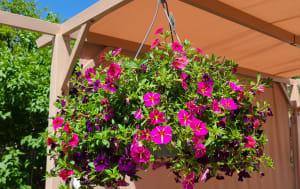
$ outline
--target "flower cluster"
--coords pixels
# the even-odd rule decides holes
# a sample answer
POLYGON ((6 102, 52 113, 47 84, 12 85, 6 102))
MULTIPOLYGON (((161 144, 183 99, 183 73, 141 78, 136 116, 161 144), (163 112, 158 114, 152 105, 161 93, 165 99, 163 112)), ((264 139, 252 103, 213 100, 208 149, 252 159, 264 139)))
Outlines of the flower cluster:
POLYGON ((101 65, 105 62, 106 67, 82 69, 77 67, 73 77, 69 96, 60 97, 55 104, 60 110, 52 120, 53 132, 47 134, 47 144, 50 148, 49 155, 55 160, 56 168, 51 172, 52 176, 59 176, 65 181, 69 181, 71 177, 79 178, 82 185, 93 186, 98 185, 112 187, 128 185, 125 181, 125 176, 129 176, 133 180, 139 179, 136 172, 140 169, 146 169, 150 166, 157 167, 164 165, 174 173, 176 182, 181 182, 184 188, 193 188, 194 183, 212 178, 223 179, 225 175, 230 176, 237 173, 239 181, 250 177, 250 172, 255 171, 259 172, 262 165, 266 164, 272 167, 272 161, 264 152, 264 146, 267 141, 262 129, 267 117, 273 115, 268 103, 264 102, 254 104, 256 96, 264 92, 264 88, 269 86, 270 79, 261 79, 259 74, 257 81, 249 83, 239 82, 234 75, 238 65, 232 60, 221 60, 213 55, 206 55, 200 48, 192 48, 188 41, 182 44, 175 42, 171 44, 165 42, 171 33, 160 28, 154 34, 163 38, 153 42, 148 53, 141 58, 136 60, 123 56, 121 49, 102 53, 99 61, 101 65))

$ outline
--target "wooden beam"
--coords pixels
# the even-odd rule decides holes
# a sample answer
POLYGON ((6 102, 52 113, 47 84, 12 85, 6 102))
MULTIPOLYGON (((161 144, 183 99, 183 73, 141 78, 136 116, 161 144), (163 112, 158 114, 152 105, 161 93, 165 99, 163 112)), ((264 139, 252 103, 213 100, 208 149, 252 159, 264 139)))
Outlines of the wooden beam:
POLYGON ((90 24, 91 23, 87 23, 82 25, 78 33, 78 36, 74 46, 72 50, 72 52, 67 64, 68 66, 67 70, 66 70, 63 79, 64 77, 64 80, 61 86, 61 90, 63 91, 67 88, 69 80, 71 76, 77 62, 78 55, 79 55, 84 43, 86 34, 87 34, 90 24))
MULTIPOLYGON (((100 19, 106 15, 123 6, 127 4, 133 0, 101 0, 90 7, 68 20, 62 24, 62 27, 60 32, 64 35, 69 34, 73 32, 79 28, 82 24, 89 22, 94 22, 100 19)), ((39 46, 43 47, 49 44, 50 38, 47 36, 42 36, 41 38, 36 41, 39 41, 39 46)))
MULTIPOLYGON (((0 24, 16 28, 37 32, 45 34, 54 35, 60 31, 60 24, 53 23, 38 19, 20 15, 14 14, 9 12, 3 11, 0 10, 0 24)), ((53 37, 47 39, 50 41, 51 43, 52 38, 53 37)))
POLYGON ((300 39, 300 38, 297 37, 292 33, 279 27, 267 22, 247 13, 219 1, 215 0, 179 0, 181 1, 196 7, 207 11, 232 21, 242 25, 270 36, 285 42, 295 45, 300 45, 300 39), (298 38, 299 40, 296 41, 296 38, 298 38))
MULTIPOLYGON (((52 120, 51 118, 57 114, 55 113, 59 110, 54 106, 55 100, 56 102, 57 96, 62 96, 62 92, 60 87, 63 79, 63 70, 67 70, 67 66, 66 62, 68 61, 69 55, 69 46, 70 48, 69 40, 65 40, 64 36, 57 34, 53 39, 52 59, 51 68, 50 90, 49 103, 49 111, 48 130, 49 132, 53 132, 53 127, 51 126, 52 120)), ((59 184, 61 180, 61 179, 56 177, 46 178, 46 189, 50 189, 59 188, 59 184)), ((52 169, 55 168, 54 160, 52 158, 52 161, 48 155, 47 157, 47 164, 46 169, 48 172, 52 169)), ((49 151, 49 146, 48 149, 49 151)))

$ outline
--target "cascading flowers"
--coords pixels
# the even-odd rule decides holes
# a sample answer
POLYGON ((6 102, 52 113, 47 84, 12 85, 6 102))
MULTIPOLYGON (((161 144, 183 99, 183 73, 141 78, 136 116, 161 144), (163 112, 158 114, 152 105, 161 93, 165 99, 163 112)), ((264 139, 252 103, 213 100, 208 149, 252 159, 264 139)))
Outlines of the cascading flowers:
POLYGON ((261 167, 266 164, 272 167, 272 161, 264 152, 264 145, 267 141, 262 129, 267 117, 273 114, 267 102, 254 103, 256 95, 264 92, 264 87, 269 87, 270 79, 263 79, 259 76, 257 82, 246 83, 238 81, 234 74, 238 65, 234 61, 206 55, 200 48, 191 48, 191 44, 186 41, 182 44, 175 42, 171 44, 164 41, 171 35, 161 28, 154 33, 164 40, 156 39, 152 44, 150 51, 141 58, 136 60, 121 55, 121 49, 101 54, 100 63, 105 61, 108 67, 91 68, 84 70, 78 67, 71 81, 70 95, 64 97, 60 97, 55 104, 60 110, 53 119, 53 133, 46 133, 45 137, 49 146, 49 156, 55 159, 55 168, 49 174, 53 176, 59 176, 65 181, 69 181, 72 177, 79 178, 81 185, 92 186, 99 185, 113 187, 126 185, 125 176, 129 176, 133 181, 138 179, 137 170, 146 169, 150 166, 164 165, 174 173, 177 182, 181 182, 184 188, 193 188, 194 183, 207 180, 212 177, 223 180, 225 175, 231 176, 237 174, 239 180, 250 177, 249 173, 255 171, 259 172, 261 167), (170 156, 166 159, 162 151, 165 147, 169 152, 170 156))

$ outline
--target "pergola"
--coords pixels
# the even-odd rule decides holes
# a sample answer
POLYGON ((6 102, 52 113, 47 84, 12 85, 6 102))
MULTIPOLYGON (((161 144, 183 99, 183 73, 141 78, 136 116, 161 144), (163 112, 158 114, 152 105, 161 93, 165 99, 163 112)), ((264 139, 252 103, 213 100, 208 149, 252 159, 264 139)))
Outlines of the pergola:
MULTIPOLYGON (((276 85, 274 91, 268 91, 274 95, 270 98, 276 103, 282 98, 286 105, 283 114, 287 115, 288 108, 292 109, 291 122, 293 167, 291 169, 293 178, 280 183, 275 187, 280 188, 290 182, 288 186, 295 188, 300 188, 300 154, 298 137, 300 133, 298 126, 298 113, 300 109, 299 87, 300 81, 291 77, 300 76, 300 33, 300 2, 292 0, 271 0, 267 1, 261 0, 245 1, 223 0, 168 0, 169 8, 174 14, 176 21, 176 30, 182 39, 192 40, 194 46, 199 46, 208 54, 213 52, 217 55, 236 60, 240 66, 238 73, 243 76, 254 77, 258 71, 265 76, 272 77, 276 85), (281 97, 275 97, 273 92, 281 93, 281 97)), ((45 34, 36 41, 39 48, 52 44, 53 49, 52 56, 49 113, 49 117, 54 116, 57 111, 53 105, 57 96, 68 94, 68 85, 73 69, 78 61, 86 67, 97 66, 97 59, 101 52, 119 47, 123 48, 123 53, 132 57, 137 50, 151 22, 155 10, 156 0, 101 0, 72 18, 61 24, 57 24, 37 19, 22 16, 6 12, 0 10, 0 24, 45 34), (74 47, 70 49, 70 40, 76 40, 74 47)), ((160 13, 153 28, 163 27, 168 28, 168 22, 165 15, 160 13)), ((46 188, 58 188, 59 178, 47 179, 46 188)), ((151 42, 155 39, 155 35, 150 35, 141 52, 148 51, 151 42)), ((47 171, 53 167, 53 162, 47 159, 47 171)), ((286 166, 290 164, 289 159, 280 157, 279 159, 286 162, 286 166)), ((277 125, 282 124, 278 120, 279 114, 275 121, 277 125)), ((132 183, 128 188, 139 188, 132 183)), ((285 146, 279 141, 283 148, 291 146, 285 146)), ((289 140, 284 143, 289 145, 289 140)), ((258 188, 263 186, 257 184, 258 188)), ((284 124, 288 124, 288 119, 284 124)))

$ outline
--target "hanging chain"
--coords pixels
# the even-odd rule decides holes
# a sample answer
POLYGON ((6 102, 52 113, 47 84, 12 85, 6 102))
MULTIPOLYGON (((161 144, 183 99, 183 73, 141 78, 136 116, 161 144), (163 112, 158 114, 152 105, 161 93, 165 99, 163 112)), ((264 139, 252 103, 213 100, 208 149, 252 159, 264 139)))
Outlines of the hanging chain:
POLYGON ((164 10, 164 12, 168 20, 171 33, 172 38, 172 42, 174 42, 173 35, 173 31, 179 43, 181 43, 180 38, 179 38, 175 29, 175 20, 172 14, 173 13, 169 14, 168 5, 166 0, 157 0, 156 12, 155 13, 154 17, 150 26, 143 41, 140 46, 138 50, 134 59, 136 59, 138 56, 145 42, 148 37, 150 32, 157 17, 159 7, 159 3, 162 3, 162 6, 164 10))

